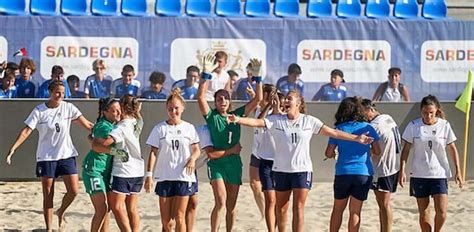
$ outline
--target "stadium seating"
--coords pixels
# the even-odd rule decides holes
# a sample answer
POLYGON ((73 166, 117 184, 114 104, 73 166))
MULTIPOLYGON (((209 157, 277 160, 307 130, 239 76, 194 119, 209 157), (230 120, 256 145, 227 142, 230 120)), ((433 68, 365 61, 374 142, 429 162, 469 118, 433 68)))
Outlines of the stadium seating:
POLYGON ((447 6, 445 0, 425 0, 422 6, 422 15, 424 18, 433 19, 445 19, 447 14, 447 6))
POLYGON ((181 16, 181 1, 179 0, 156 0, 155 5, 155 14, 159 16, 165 16, 176 17, 181 16))
POLYGON ((246 0, 245 5, 245 15, 252 17, 270 17, 270 1, 268 0, 246 0))
POLYGON ((213 16, 212 12, 211 11, 211 1, 209 0, 187 0, 186 3, 185 8, 185 12, 188 16, 199 17, 209 17, 213 16))
POLYGON ((56 12, 56 0, 30 0, 30 13, 34 15, 57 15, 56 12))
POLYGON ((240 17, 244 16, 240 13, 241 11, 241 5, 240 0, 216 0, 215 5, 215 11, 216 15, 226 17, 240 17))
POLYGON ((60 9, 61 13, 64 15, 83 16, 89 15, 89 13, 87 7, 87 1, 85 0, 61 0, 60 9))
POLYGON ((339 0, 336 7, 336 14, 338 17, 345 18, 356 18, 360 17, 361 13, 361 4, 360 0, 339 0))
POLYGON ((394 7, 394 16, 398 18, 405 19, 413 19, 418 17, 418 5, 417 0, 396 0, 394 7))
POLYGON ((331 0, 309 0, 307 4, 307 17, 314 17, 312 18, 321 17, 332 17, 332 5, 331 0))
POLYGON ((278 17, 299 17, 299 0, 275 0, 274 5, 274 15, 278 17))
POLYGON ((366 6, 365 9, 365 15, 370 18, 390 18, 390 4, 388 0, 367 0, 366 6))
POLYGON ((121 13, 126 16, 148 16, 147 11, 147 0, 122 0, 121 5, 121 13))
POLYGON ((117 12, 117 4, 116 0, 91 0, 91 10, 92 14, 100 16, 114 16, 118 15, 117 12))
POLYGON ((26 5, 25 0, 0 0, 0 14, 11 15, 24 15, 26 14, 25 9, 26 5))

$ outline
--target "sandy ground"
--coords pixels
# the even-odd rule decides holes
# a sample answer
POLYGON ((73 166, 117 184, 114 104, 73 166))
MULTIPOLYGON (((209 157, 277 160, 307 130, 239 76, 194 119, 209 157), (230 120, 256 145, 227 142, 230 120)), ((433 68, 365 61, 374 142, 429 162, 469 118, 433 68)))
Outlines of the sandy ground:
MULTIPOLYGON (((0 230, 37 230, 45 228, 42 213, 42 203, 41 184, 37 182, 1 182, 0 187, 0 230)), ((472 224, 474 220, 474 181, 469 181, 463 189, 459 189, 454 183, 450 182, 448 217, 444 227, 444 231, 474 231, 472 224)), ((305 211, 305 231, 328 231, 329 221, 333 200, 332 183, 314 183, 313 188, 310 192, 307 201, 305 211)), ((265 222, 261 219, 248 183, 242 185, 237 205, 237 220, 233 231, 266 231, 265 222)), ((393 195, 394 218, 394 231, 419 231, 416 200, 408 195, 408 188, 406 187, 393 195)), ((85 193, 81 182, 80 193, 66 214, 67 224, 66 231, 88 231, 93 211, 89 196, 85 193)), ((158 205, 158 195, 142 193, 140 197, 139 208, 141 219, 141 231, 161 231, 160 217, 158 205)), ((213 206, 212 190, 209 184, 201 182, 199 186, 199 203, 196 225, 196 231, 210 231, 210 213, 213 206)), ((372 193, 363 208, 361 231, 378 231, 379 226, 378 217, 378 208, 374 197, 372 193)), ((60 201, 65 189, 62 182, 56 183, 55 208, 59 207, 60 201)), ((347 209, 341 231, 346 231, 347 209)), ((119 231, 113 219, 111 225, 112 231, 119 231)), ((225 231, 225 221, 221 222, 221 231, 225 231)))

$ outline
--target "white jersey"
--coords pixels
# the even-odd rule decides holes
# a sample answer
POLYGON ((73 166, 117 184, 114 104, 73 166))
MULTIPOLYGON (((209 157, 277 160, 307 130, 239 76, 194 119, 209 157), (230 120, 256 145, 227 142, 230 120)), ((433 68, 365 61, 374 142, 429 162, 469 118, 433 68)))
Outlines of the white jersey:
POLYGON ((286 115, 272 115, 264 119, 267 128, 274 139, 276 151, 274 158, 273 171, 292 173, 297 172, 309 172, 313 170, 313 166, 310 156, 310 141, 313 134, 318 134, 324 124, 318 119, 310 115, 302 114, 295 120, 289 120, 286 115))
POLYGON ((457 139, 448 121, 438 118, 436 123, 433 125, 428 125, 424 124, 421 118, 419 118, 410 122, 407 126, 402 137, 406 142, 411 143, 413 148, 414 148, 411 171, 411 176, 421 178, 450 178, 451 174, 446 151, 446 145, 453 143, 457 139))
POLYGON ((399 88, 395 88, 387 87, 383 94, 381 98, 381 101, 396 102, 402 102, 403 100, 403 98, 399 90, 399 88))
POLYGON ((390 115, 384 114, 380 114, 373 119, 370 123, 374 128, 380 137, 379 143, 381 148, 382 153, 379 155, 373 155, 371 158, 374 171, 374 180, 380 177, 384 177, 392 175, 398 172, 400 168, 401 140, 401 138, 398 127, 396 123, 390 115))
MULTIPOLYGON (((201 150, 201 153, 204 148, 213 146, 212 140, 209 129, 208 129, 207 125, 201 125, 196 128, 197 133, 199 138, 199 142, 201 150)), ((196 169, 203 167, 208 161, 209 159, 206 153, 203 154, 202 152, 200 158, 196 161, 196 169)))
MULTIPOLYGON (((257 157, 260 158, 257 153, 258 149, 259 145, 260 147, 261 140, 264 130, 264 128, 255 127, 253 130, 254 133, 252 146, 251 151, 252 154, 257 157)), ((259 106, 257 106, 255 113, 255 119, 256 117, 257 119, 261 112, 261 107, 259 106)))
POLYGON ((165 120, 156 125, 151 132, 147 140, 147 145, 158 148, 159 149, 154 172, 154 177, 158 182, 165 181, 177 181, 196 182, 196 176, 193 172, 190 176, 186 173, 185 166, 192 154, 192 150, 191 146, 194 144, 199 143, 199 138, 195 128, 192 124, 184 121, 177 125, 169 125, 165 120))
POLYGON ((213 79, 209 80, 208 89, 206 92, 206 100, 209 101, 214 101, 214 93, 221 89, 224 89, 230 78, 226 70, 222 70, 219 76, 217 73, 210 73, 212 74, 212 78, 213 79))
POLYGON ((117 123, 116 127, 111 131, 109 135, 114 139, 116 148, 123 149, 128 152, 129 156, 129 160, 126 162, 122 162, 120 159, 114 158, 113 161, 112 175, 115 176, 124 178, 143 177, 144 175, 144 169, 145 165, 144 160, 141 154, 141 150, 139 140, 139 132, 136 131, 140 129, 140 120, 132 118, 127 118, 117 123))
POLYGON ((36 158, 37 161, 55 161, 72 157, 78 156, 78 153, 73 144, 70 135, 70 130, 71 122, 79 118, 82 114, 72 103, 62 101, 57 108, 48 108, 45 103, 43 103, 35 107, 28 117, 24 122, 32 130, 37 129, 39 133, 39 138, 37 147, 36 158))

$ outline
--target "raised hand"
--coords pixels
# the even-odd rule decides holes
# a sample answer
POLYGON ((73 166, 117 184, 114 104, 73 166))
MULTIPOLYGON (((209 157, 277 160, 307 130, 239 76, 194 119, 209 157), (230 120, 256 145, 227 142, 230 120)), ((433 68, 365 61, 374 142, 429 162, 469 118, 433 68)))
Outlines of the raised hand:
POLYGON ((261 77, 261 71, 262 61, 257 59, 250 59, 250 64, 249 70, 252 76, 255 77, 261 77))
POLYGON ((214 53, 208 53, 203 59, 203 72, 206 73, 210 73, 215 70, 218 66, 217 62, 216 64, 215 61, 215 57, 214 53))

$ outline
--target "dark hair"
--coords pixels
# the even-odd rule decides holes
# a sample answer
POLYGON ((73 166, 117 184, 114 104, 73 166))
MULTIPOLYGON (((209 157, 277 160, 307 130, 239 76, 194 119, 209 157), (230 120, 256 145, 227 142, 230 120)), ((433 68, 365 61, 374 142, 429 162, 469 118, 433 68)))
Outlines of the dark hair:
POLYGON ((239 76, 238 73, 233 70, 228 70, 227 72, 229 76, 230 77, 237 76, 238 77, 239 76))
POLYGON ((75 83, 80 83, 80 80, 78 76, 74 75, 69 75, 71 76, 68 76, 66 80, 67 80, 68 84, 75 83))
POLYGON ((215 58, 217 59, 221 58, 225 58, 227 61, 228 57, 228 56, 226 52, 222 51, 219 51, 215 53, 215 58))
POLYGON ((22 58, 20 62, 19 67, 20 71, 25 69, 27 66, 31 71, 31 75, 35 73, 36 69, 36 66, 33 60, 28 58, 22 58))
POLYGON ((154 72, 153 71, 149 77, 149 81, 153 84, 158 84, 156 83, 162 84, 166 81, 166 77, 164 73, 155 71, 154 72))
POLYGON ((335 115, 335 119, 336 119, 335 125, 338 125, 345 122, 352 121, 365 121, 365 118, 362 109, 361 98, 359 97, 346 97, 346 98, 342 100, 335 115))
POLYGON ((367 109, 371 108, 376 109, 376 107, 374 103, 373 104, 372 100, 368 99, 364 99, 361 101, 361 105, 366 109, 367 109))
POLYGON ((293 63, 289 65, 288 70, 288 74, 300 74, 302 73, 301 68, 298 64, 294 63, 293 63))
POLYGON ((15 79, 15 76, 13 72, 5 72, 4 75, 3 79, 6 80, 11 79, 15 79))
POLYGON ((395 74, 401 74, 401 69, 397 67, 391 67, 388 71, 389 76, 390 75, 395 74))
POLYGON ((17 64, 14 62, 8 62, 6 68, 7 69, 13 70, 17 70, 20 69, 18 64, 17 64))
POLYGON ((200 71, 198 67, 193 65, 189 66, 186 70, 187 75, 188 74, 192 72, 195 72, 200 73, 200 71))
POLYGON ((341 76, 339 77, 344 78, 344 75, 342 71, 338 69, 335 69, 331 71, 330 75, 333 76, 341 76))
POLYGON ((64 84, 63 81, 59 80, 53 80, 49 83, 48 87, 48 91, 52 92, 53 90, 59 86, 63 86, 64 88, 64 84))
POLYGON ((123 65, 122 73, 126 73, 133 72, 134 74, 134 67, 132 65, 128 64, 124 66, 123 65))
POLYGON ((98 122, 103 116, 102 112, 104 111, 108 111, 111 105, 119 102, 118 100, 110 97, 106 97, 108 98, 100 98, 99 101, 99 114, 97 120, 98 122))
POLYGON ((446 116, 438 99, 433 95, 428 95, 423 98, 421 102, 420 109, 421 109, 426 106, 432 105, 436 107, 437 109, 436 116, 443 119, 446 119, 446 116))
POLYGON ((122 111, 122 113, 125 115, 132 115, 133 117, 137 119, 140 117, 139 114, 139 105, 138 98, 130 94, 126 94, 120 98, 120 103, 119 101, 122 111))
POLYGON ((52 68, 51 73, 51 75, 59 75, 64 74, 64 71, 62 67, 58 65, 54 65, 52 68))
POLYGON ((300 100, 299 112, 305 114, 306 114, 307 110, 307 109, 304 98, 298 90, 290 90, 287 94, 287 96, 291 94, 296 94, 297 96, 300 100))
POLYGON ((221 89, 217 90, 214 94, 214 100, 216 99, 217 95, 221 93, 221 92, 225 92, 228 96, 229 98, 229 106, 228 111, 231 111, 232 109, 231 101, 230 100, 231 100, 231 96, 229 92, 227 90, 223 89, 221 89))

